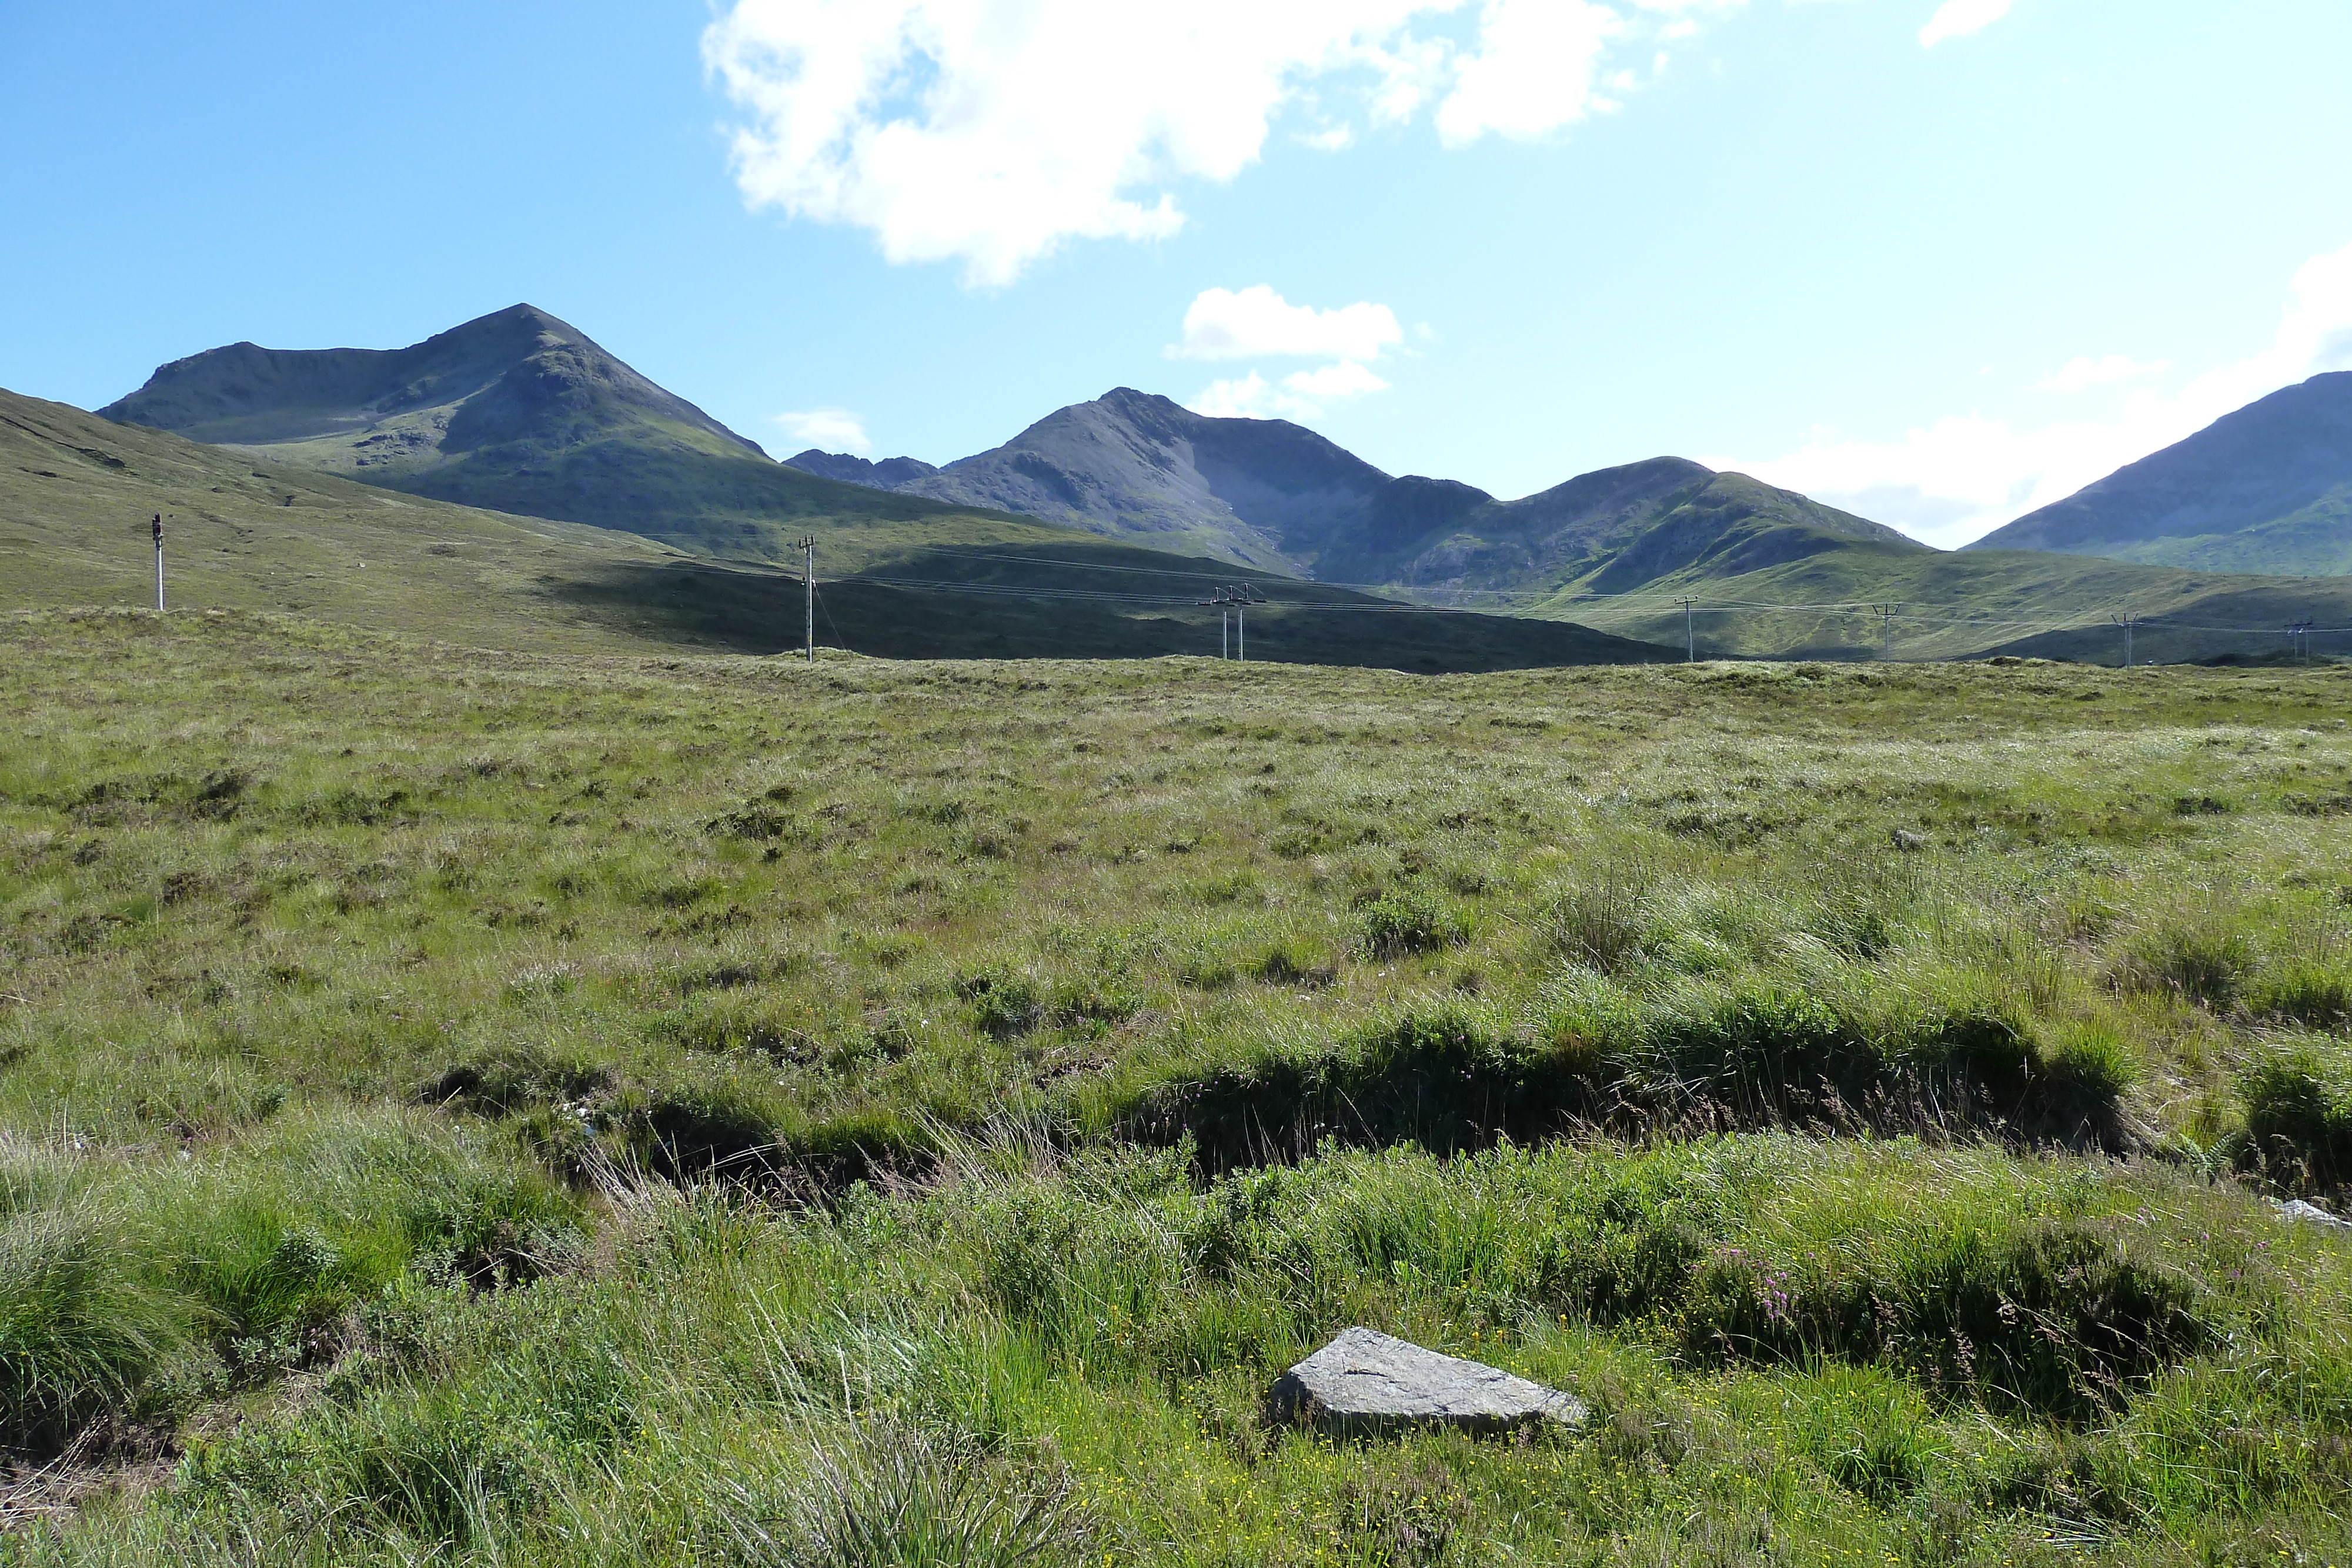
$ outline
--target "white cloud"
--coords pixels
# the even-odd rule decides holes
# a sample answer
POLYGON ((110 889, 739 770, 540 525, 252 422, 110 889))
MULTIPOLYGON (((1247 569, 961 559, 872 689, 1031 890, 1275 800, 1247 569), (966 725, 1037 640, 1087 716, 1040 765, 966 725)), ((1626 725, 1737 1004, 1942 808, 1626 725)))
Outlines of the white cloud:
POLYGON ((789 440, 832 452, 846 452, 862 455, 871 451, 872 444, 858 415, 839 408, 822 408, 814 410, 789 412, 773 416, 773 422, 784 432, 789 440))
POLYGON ((1320 411, 1317 406, 1268 382, 1254 370, 1244 377, 1215 380, 1187 405, 1192 412, 1210 417, 1276 418, 1295 414, 1307 418, 1320 411))
POLYGON ((1211 361, 1276 357, 1330 359, 1329 365, 1290 372, 1273 383, 1254 368, 1246 376, 1215 380, 1190 404, 1195 412, 1219 417, 1313 417, 1326 403, 1386 390, 1390 384, 1367 364, 1402 342, 1403 333, 1391 308, 1365 301, 1330 310, 1292 305, 1267 286, 1256 285, 1236 291, 1217 287, 1203 290, 1186 311, 1181 343, 1166 349, 1171 357, 1211 361))
POLYGON ((1244 377, 1216 379, 1187 405, 1192 412, 1213 417, 1283 418, 1307 419, 1320 415, 1328 403, 1388 389, 1389 383, 1366 367, 1354 361, 1342 361, 1327 367, 1293 372, 1271 383, 1255 369, 1244 377))
POLYGON ((1330 310, 1291 305, 1267 285, 1256 285, 1236 291, 1213 287, 1200 293, 1188 308, 1183 322, 1183 341, 1166 351, 1172 357, 1205 360, 1237 359, 1275 355, 1368 361, 1402 341, 1402 332, 1388 306, 1361 302, 1330 310))
POLYGON ((2063 498, 2125 465, 2184 438, 2254 399, 2324 371, 2352 369, 2352 246, 2305 263, 2293 279, 2280 327, 2268 349, 2206 372, 2168 396, 2145 390, 2129 393, 2115 417, 2025 429, 1981 414, 1949 415, 1891 441, 1853 440, 1822 430, 1790 455, 1760 464, 1709 458, 1711 466, 1733 468, 1897 526, 1932 544, 1963 544, 2025 513, 2063 498))
POLYGON ((2036 386, 2034 390, 2074 392, 2159 374, 2171 368, 2172 361, 2139 362, 2118 353, 2097 359, 2076 357, 2036 386))
POLYGON ((1595 75, 1608 42, 1626 31, 1626 19, 1612 8, 1586 0, 1487 0, 1475 50, 1459 61, 1454 88, 1437 110, 1436 126, 1444 144, 1463 147, 1488 131, 1520 140, 1538 137, 1613 104, 1595 94, 1595 75))
POLYGON ((1403 122, 1433 102, 1443 141, 1459 147, 1484 136, 1538 137, 1611 105, 1600 89, 1605 55, 1618 47, 1643 52, 1702 10, 1730 8, 1743 0, 730 0, 703 36, 707 68, 742 115, 731 145, 737 181, 750 205, 869 230, 892 262, 961 260, 971 284, 1004 285, 1067 239, 1164 239, 1186 222, 1174 192, 1187 181, 1228 182, 1259 156, 1276 119, 1312 99, 1312 141, 1335 149, 1354 133, 1348 105, 1372 125, 1403 122))
POLYGON ((2013 0, 1946 0, 1918 33, 1922 47, 1932 47, 1945 39, 1971 36, 2006 16, 2013 0))

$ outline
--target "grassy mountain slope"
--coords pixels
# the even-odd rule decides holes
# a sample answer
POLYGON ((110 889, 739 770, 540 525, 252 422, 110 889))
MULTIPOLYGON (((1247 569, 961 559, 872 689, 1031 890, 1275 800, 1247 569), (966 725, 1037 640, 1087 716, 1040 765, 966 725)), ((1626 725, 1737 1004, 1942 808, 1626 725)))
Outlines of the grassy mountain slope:
MULTIPOLYGON (((279 610, 468 643, 543 651, 617 652, 678 647, 771 653, 801 642, 804 600, 801 580, 761 561, 710 561, 622 531, 482 511, 253 461, 239 452, 107 421, 71 408, 0 392, 0 609, 152 603, 148 517, 167 512, 171 601, 176 608, 279 610)), ((977 518, 950 550, 923 525, 849 524, 836 518, 820 534, 821 642, 889 656, 1143 657, 1216 652, 1218 612, 1200 605, 1218 575, 1293 601, 1253 613, 1251 653, 1263 659, 1457 671, 1654 658, 1661 652, 1577 627, 1402 609, 1358 595, 1132 548, 1018 518, 977 518), (842 581, 858 570, 887 580, 842 581)))
POLYGON ((2194 435, 2125 467, 2073 496, 2018 519, 1967 548, 2067 551, 2226 570, 2332 574, 2352 571, 2352 371, 2319 375, 2235 411, 2194 435))
POLYGON ((1737 474, 1717 474, 1685 460, 1666 457, 1585 476, 1522 501, 1482 505, 1452 521, 1445 531, 1398 541, 1386 561, 1368 558, 1362 567, 1412 588, 1501 591, 1507 593, 1627 592, 1670 575, 1734 575, 1854 547, 1890 554, 1929 553, 1895 530, 1737 474))
MULTIPOLYGON (((2136 659, 2174 662, 2275 652, 2285 644, 2277 628, 2306 618, 2332 627, 2352 626, 2352 580, 2206 573, 2089 557, 2024 551, 1950 552, 1853 540, 1841 546, 1749 570, 1714 571, 1707 562, 1667 573, 1618 597, 1601 599, 1564 593, 1534 609, 1631 636, 1679 643, 1684 632, 1683 597, 1696 599, 1695 632, 1700 654, 1853 659, 1878 655, 1885 633, 1873 604, 1895 605, 1893 652, 1896 658, 1959 658, 2009 651, 2114 664, 2122 657, 2122 634, 2112 618, 2125 613, 2149 621, 2133 637, 2136 659), (1834 605, 1832 609, 1781 610, 1781 605, 1834 605)), ((2352 633, 2313 636, 2314 653, 2352 653, 2352 633)))
POLYGON ((337 478, 256 463, 235 452, 104 420, 77 409, 0 392, 0 609, 152 604, 152 516, 166 512, 170 601, 175 607, 284 611, 450 641, 550 651, 644 651, 647 643, 607 616, 587 614, 550 591, 574 577, 658 568, 676 552, 635 536, 567 523, 504 516, 383 491, 337 478))
POLYGON ((2232 532, 2111 543, 2096 552, 2113 558, 2208 570, 2332 576, 2352 574, 2352 483, 2346 483, 2292 513, 2232 532))

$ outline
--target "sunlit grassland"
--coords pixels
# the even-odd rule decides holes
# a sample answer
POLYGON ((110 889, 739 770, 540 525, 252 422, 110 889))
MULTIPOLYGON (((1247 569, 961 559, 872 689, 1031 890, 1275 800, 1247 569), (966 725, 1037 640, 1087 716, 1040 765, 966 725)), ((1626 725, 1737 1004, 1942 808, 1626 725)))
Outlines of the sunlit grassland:
POLYGON ((990 1500, 1052 1523, 1048 1562, 2221 1561, 2338 1552, 2352 1423, 2342 1243, 2274 1218, 2266 1194, 2333 1195, 2352 1166, 2343 1026, 2352 1016, 2352 677, 2313 672, 1768 664, 1570 670, 1440 678, 1187 660, 1090 664, 536 658, 404 643, 263 616, 54 615, 0 622, 0 1104, 10 1230, 0 1247, 0 1381, 14 1445, 80 1466, 184 1449, 170 1486, 8 1549, 75 1560, 617 1562, 886 1561, 824 1522, 834 1503, 930 1485, 943 1517, 990 1500), (1339 1449, 1265 1428, 1255 1403, 1272 1372, 1355 1321, 1547 1378, 1594 1403, 1591 1432, 1514 1446, 1436 1438, 1339 1449))

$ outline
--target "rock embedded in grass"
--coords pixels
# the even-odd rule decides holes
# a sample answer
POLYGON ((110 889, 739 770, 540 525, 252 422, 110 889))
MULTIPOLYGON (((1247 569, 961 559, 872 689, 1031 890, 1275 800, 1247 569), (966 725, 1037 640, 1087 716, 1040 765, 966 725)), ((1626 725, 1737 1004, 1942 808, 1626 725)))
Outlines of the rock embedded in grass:
POLYGON ((2294 1199, 2279 1204, 2280 1218, 2284 1220, 2315 1225, 2338 1232, 2352 1232, 2352 1223, 2305 1200, 2294 1199))
POLYGON ((1281 1375, 1271 1391, 1268 1409, 1277 1423, 1308 1426, 1331 1437, 1368 1437, 1422 1427, 1450 1427, 1477 1434, 1497 1434, 1549 1422, 1570 1427, 1582 1423, 1586 1408, 1573 1397, 1485 1364, 1449 1356, 1363 1327, 1352 1327, 1281 1375))

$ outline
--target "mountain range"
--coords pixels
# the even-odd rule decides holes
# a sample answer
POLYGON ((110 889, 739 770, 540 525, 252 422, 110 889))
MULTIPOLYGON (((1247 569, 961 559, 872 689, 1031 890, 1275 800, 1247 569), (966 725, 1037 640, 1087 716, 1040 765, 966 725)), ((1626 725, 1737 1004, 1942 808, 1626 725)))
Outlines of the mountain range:
POLYGON ((1301 662, 1388 664, 1428 672, 1664 658, 1669 652, 1565 622, 1447 614, 1202 559, 1155 551, 1034 519, 875 491, 789 469, 553 318, 523 305, 401 350, 274 351, 242 344, 173 362, 100 415, 0 392, 0 539, 2 607, 146 600, 144 541, 129 524, 169 512, 171 570, 184 603, 289 610, 459 638, 541 647, 692 646, 771 653, 801 641, 803 591, 774 563, 796 559, 795 535, 819 538, 821 641, 896 656, 1137 656, 1217 651, 1223 612, 1202 599, 1246 595, 1253 655, 1301 662))
POLYGON ((1574 582, 1615 592, 1700 561, 1737 570, 1858 541, 1923 549, 1895 530, 1737 475, 1719 475, 1685 458, 1663 457, 1580 476, 1537 495, 1507 502, 1459 481, 1388 475, 1313 432, 1286 421, 1202 416, 1163 397, 1121 388, 1046 416, 999 448, 936 469, 908 457, 871 465, 843 455, 806 452, 786 461, 808 471, 904 494, 1031 516, 1114 537, 1181 542, 1242 562, 1324 580, 1416 588, 1553 593, 1574 582))
POLYGON ((1055 411, 999 447, 948 465, 803 451, 782 464, 551 316, 520 305, 402 350, 271 350, 243 343, 171 363, 101 414, 257 461, 254 475, 290 470, 492 512, 596 526, 669 555, 597 570, 640 584, 605 592, 613 614, 650 595, 691 621, 676 589, 683 558, 699 559, 702 602, 774 592, 709 577, 709 563, 753 575, 795 559, 794 539, 813 534, 837 596, 874 598, 877 631, 894 651, 1009 651, 1056 625, 1101 621, 1087 647, 1125 651, 1199 639, 1202 599, 1244 583, 1252 598, 1288 601, 1253 612, 1261 652, 1283 653, 1285 616, 1297 622, 1296 656, 1441 668, 1661 655, 1659 643, 1721 653, 1855 656, 1884 647, 1895 623, 1862 613, 1871 601, 1898 601, 1906 652, 1951 656, 2056 634, 2099 656, 2111 612, 2169 617, 2185 634, 2146 644, 2170 658, 2229 653, 2238 633, 2186 636, 2188 614, 2278 618, 2352 616, 2352 583, 2216 574, 2241 537, 2315 550, 2347 492, 2346 377, 2325 377, 2270 398, 1964 552, 1937 551, 1882 525, 1745 476, 1666 455, 1589 474, 1515 500, 1443 478, 1388 475, 1313 432, 1284 421, 1211 418, 1134 388, 1055 411), (1399 596, 1510 612, 1416 621, 1409 640, 1399 596), (1559 640, 1591 625, 1647 645, 1559 640), (908 594, 929 607, 906 625, 890 619, 908 594))

